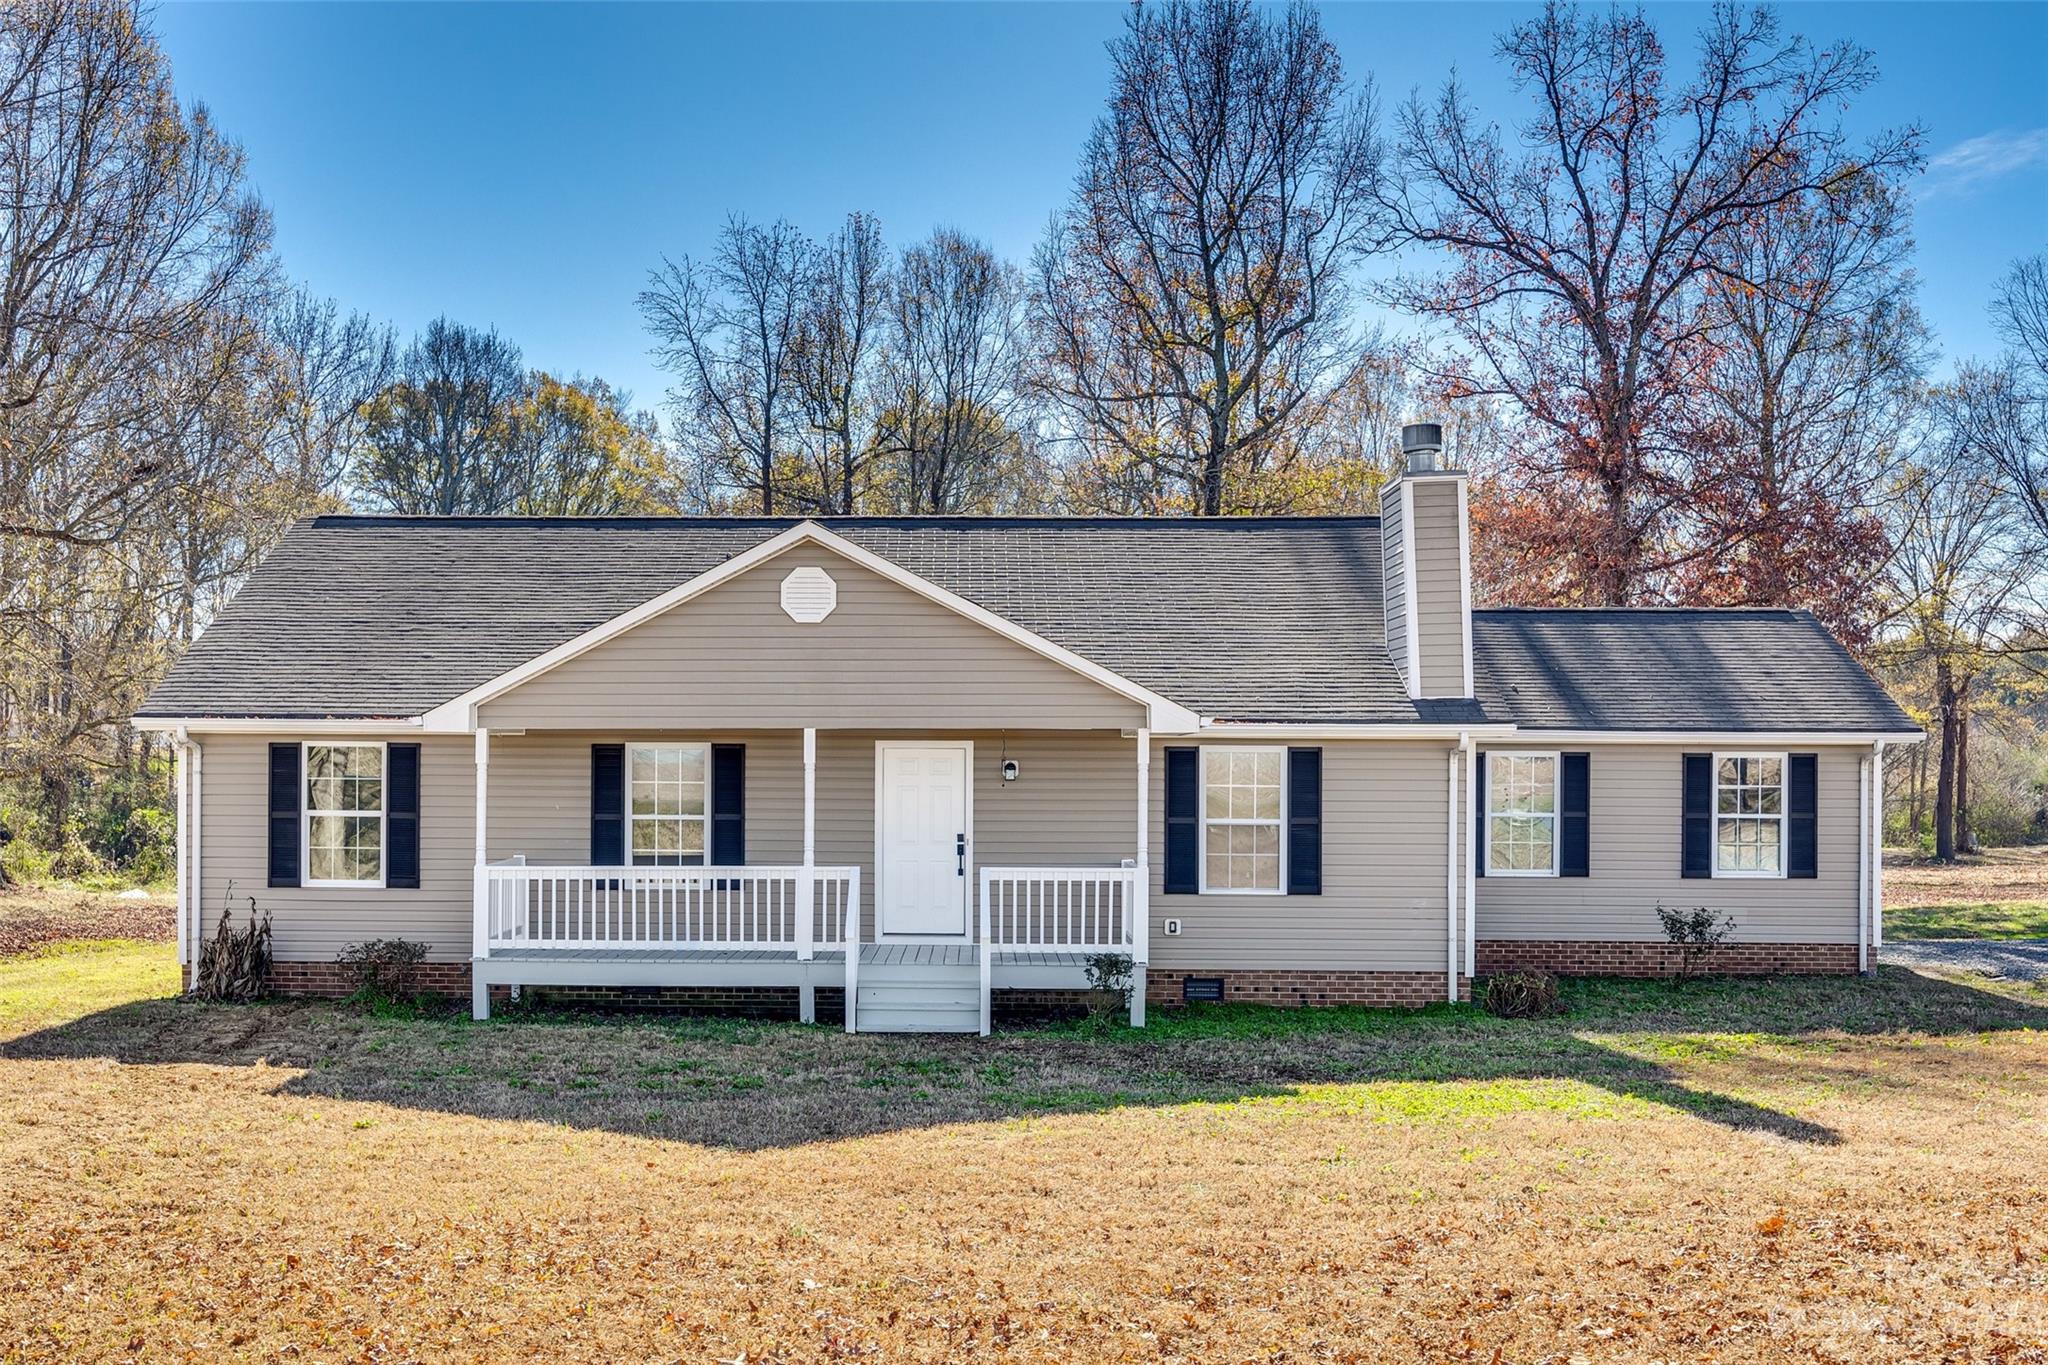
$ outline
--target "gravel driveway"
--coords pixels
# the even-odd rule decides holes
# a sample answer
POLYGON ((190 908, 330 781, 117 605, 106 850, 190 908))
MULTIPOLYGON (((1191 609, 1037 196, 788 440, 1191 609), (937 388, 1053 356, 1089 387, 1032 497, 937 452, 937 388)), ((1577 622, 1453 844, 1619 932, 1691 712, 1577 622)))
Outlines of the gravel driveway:
POLYGON ((1981 973, 2029 982, 2048 978, 2048 939, 2002 940, 1903 941, 1886 943, 1880 950, 1880 960, 1887 964, 1981 973))

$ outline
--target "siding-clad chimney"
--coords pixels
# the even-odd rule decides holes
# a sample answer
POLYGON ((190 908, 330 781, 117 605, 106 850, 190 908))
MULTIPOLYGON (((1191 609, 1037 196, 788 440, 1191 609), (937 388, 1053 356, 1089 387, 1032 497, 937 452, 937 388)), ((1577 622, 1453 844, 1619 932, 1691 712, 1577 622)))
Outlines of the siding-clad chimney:
POLYGON ((1403 427, 1404 470, 1381 493, 1384 609, 1389 653, 1412 698, 1468 698, 1473 695, 1466 471, 1445 467, 1441 425, 1417 422, 1403 427))

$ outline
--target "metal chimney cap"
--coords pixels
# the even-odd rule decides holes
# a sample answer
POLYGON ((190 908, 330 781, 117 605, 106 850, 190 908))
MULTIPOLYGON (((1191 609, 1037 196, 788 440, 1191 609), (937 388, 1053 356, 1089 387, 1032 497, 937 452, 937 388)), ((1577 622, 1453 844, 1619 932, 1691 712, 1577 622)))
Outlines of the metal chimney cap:
POLYGON ((1428 472, 1442 467, 1440 459, 1443 447, 1443 431, 1440 423, 1409 423, 1402 427, 1402 446, 1406 459, 1407 468, 1412 472, 1428 472))

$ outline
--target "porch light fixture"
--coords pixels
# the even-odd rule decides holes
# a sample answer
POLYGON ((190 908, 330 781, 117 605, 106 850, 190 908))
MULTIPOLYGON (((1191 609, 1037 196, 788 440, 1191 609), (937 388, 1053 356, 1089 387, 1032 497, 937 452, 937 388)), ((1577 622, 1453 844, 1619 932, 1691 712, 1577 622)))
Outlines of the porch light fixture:
POLYGON ((1003 760, 1001 767, 1001 777, 1004 782, 1013 782, 1017 780, 1019 773, 1019 764, 1014 760, 1003 760))
POLYGON ((780 607, 791 619, 800 623, 817 623, 823 621, 837 608, 837 584, 824 569, 814 566, 804 566, 792 570, 780 583, 780 607))

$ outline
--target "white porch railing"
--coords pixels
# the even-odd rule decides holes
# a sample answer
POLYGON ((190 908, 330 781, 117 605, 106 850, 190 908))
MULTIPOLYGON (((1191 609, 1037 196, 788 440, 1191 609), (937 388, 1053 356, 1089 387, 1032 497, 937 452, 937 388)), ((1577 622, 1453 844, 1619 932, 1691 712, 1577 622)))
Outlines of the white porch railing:
POLYGON ((726 867, 556 866, 509 860, 477 868, 475 952, 479 956, 506 949, 775 950, 809 961, 820 948, 841 948, 858 935, 859 867, 750 866, 726 867))
MULTIPOLYGON (((983 1034, 990 1032, 993 965, 996 954, 1127 954, 1137 969, 1146 966, 1149 947, 1147 873, 1141 866, 1117 867, 1014 868, 984 867, 980 872, 979 953, 983 1034)), ((1142 1020, 1141 1007, 1134 1003, 1134 1018, 1142 1020)), ((1144 990, 1140 973, 1133 989, 1144 990)))

